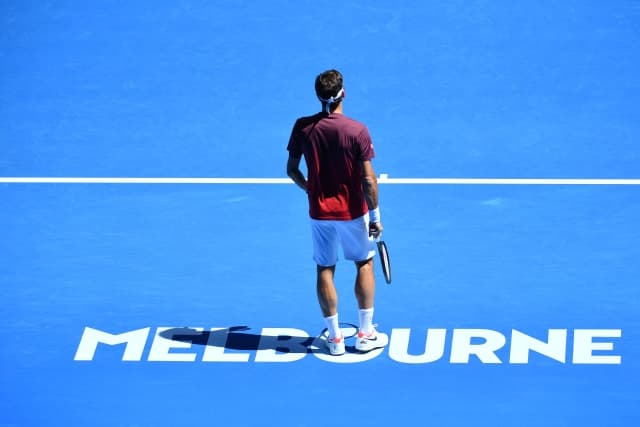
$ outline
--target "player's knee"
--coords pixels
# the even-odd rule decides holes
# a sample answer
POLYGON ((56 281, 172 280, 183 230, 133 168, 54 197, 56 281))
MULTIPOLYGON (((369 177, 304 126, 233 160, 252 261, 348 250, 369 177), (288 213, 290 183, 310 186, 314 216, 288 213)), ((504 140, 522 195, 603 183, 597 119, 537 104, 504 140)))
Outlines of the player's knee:
POLYGON ((373 264, 373 257, 372 257, 365 260, 359 261, 355 261, 355 264, 357 269, 368 268, 372 268, 373 264))
POLYGON ((318 275, 325 274, 333 273, 335 270, 335 265, 325 266, 317 264, 317 271, 318 275))

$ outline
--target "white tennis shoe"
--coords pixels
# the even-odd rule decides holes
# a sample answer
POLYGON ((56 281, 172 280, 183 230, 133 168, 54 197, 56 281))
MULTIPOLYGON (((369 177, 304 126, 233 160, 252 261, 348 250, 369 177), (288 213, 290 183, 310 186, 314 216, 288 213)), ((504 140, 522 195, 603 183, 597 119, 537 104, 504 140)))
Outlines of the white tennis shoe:
POLYGON ((359 331, 356 337, 356 343, 355 347, 357 351, 364 352, 368 352, 375 349, 385 347, 388 343, 388 337, 384 334, 378 333, 374 327, 370 332, 366 333, 361 331, 359 331))
POLYGON ((326 345, 331 355, 337 356, 345 354, 345 340, 343 335, 339 337, 331 338, 327 338, 326 345))

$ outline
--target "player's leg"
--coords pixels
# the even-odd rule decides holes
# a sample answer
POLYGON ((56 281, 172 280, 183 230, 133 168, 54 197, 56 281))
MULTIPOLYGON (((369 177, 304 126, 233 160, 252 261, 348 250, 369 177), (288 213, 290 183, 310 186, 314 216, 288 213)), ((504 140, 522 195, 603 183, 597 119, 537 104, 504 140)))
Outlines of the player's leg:
POLYGON ((323 316, 326 317, 333 316, 337 314, 338 295, 335 286, 334 279, 335 265, 329 266, 325 266, 317 265, 317 294, 319 303, 323 316))
POLYGON ((373 266, 373 258, 375 255, 375 244, 373 240, 369 235, 368 226, 368 218, 366 214, 365 216, 349 221, 344 221, 339 224, 337 228, 345 258, 355 262, 356 269, 355 288, 355 295, 360 309, 368 309, 373 308, 375 292, 375 280, 373 266))
POLYGON ((354 261, 356 269, 356 274, 354 290, 358 304, 359 330, 356 342, 356 349, 363 351, 368 351, 385 346, 389 342, 385 334, 378 334, 373 324, 373 319, 375 296, 375 282, 374 267, 375 243, 369 235, 368 224, 368 215, 344 223, 339 229, 340 237, 346 259, 354 261))
POLYGON ((375 282, 373 257, 365 261, 355 261, 357 271, 355 285, 355 292, 359 308, 358 312, 359 320, 359 330, 357 335, 355 348, 360 351, 365 352, 386 346, 388 342, 388 337, 384 334, 378 333, 373 323, 375 291, 375 282))
POLYGON ((361 310, 368 309, 372 309, 374 305, 375 293, 374 260, 371 258, 364 261, 355 261, 356 270, 355 287, 355 293, 358 304, 358 308, 361 310))
POLYGON ((328 332, 327 342, 327 346, 331 354, 336 355, 344 354, 345 350, 344 340, 339 325, 337 309, 338 300, 338 296, 334 281, 335 265, 337 262, 338 236, 335 228, 331 221, 320 221, 311 219, 312 233, 312 237, 314 252, 314 259, 317 265, 317 274, 316 287, 318 300, 328 332))
POLYGON ((337 309, 337 292, 335 288, 334 279, 335 266, 338 258, 337 252, 339 243, 337 231, 332 221, 324 221, 311 219, 311 224, 313 251, 313 258, 317 265, 317 291, 319 303, 324 317, 336 315, 337 309))
POLYGON ((343 335, 340 329, 337 310, 338 296, 334 281, 335 266, 325 266, 317 265, 317 293, 319 304, 321 308, 328 333, 326 344, 331 355, 341 355, 345 353, 346 349, 343 335))

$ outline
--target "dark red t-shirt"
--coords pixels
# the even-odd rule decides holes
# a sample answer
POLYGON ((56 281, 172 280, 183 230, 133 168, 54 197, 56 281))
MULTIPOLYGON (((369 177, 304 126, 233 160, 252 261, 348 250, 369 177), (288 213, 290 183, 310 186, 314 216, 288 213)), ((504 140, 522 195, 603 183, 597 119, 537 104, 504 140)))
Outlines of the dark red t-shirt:
POLYGON ((287 149, 292 157, 297 158, 304 156, 307 167, 309 213, 312 218, 326 220, 350 220, 364 215, 368 209, 362 186, 363 173, 361 162, 370 160, 375 156, 370 135, 365 125, 341 114, 319 113, 313 116, 298 119, 294 125, 287 149))

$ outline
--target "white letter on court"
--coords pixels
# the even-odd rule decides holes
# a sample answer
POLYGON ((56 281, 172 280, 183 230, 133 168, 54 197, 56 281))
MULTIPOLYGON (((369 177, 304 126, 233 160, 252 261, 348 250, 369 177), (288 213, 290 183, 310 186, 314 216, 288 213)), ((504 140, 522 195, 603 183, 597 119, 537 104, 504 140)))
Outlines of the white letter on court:
POLYGON ((563 363, 566 361, 566 351, 567 329, 552 329, 548 331, 548 342, 538 340, 514 329, 512 332, 511 340, 510 363, 515 364, 525 364, 529 362, 529 352, 531 350, 563 363))
POLYGON ((500 359, 495 355, 495 351, 503 347, 506 342, 505 336, 496 331, 485 329, 453 329, 452 345, 450 359, 450 363, 468 363, 470 355, 474 354, 484 363, 501 363, 500 359), (485 342, 478 344, 471 344, 472 338, 483 338, 485 342))
POLYGON ((409 341, 411 329, 392 329, 389 350, 389 357, 397 362, 413 364, 434 362, 440 359, 444 354, 446 334, 446 329, 428 329, 424 353, 420 355, 412 355, 408 354, 409 341))
POLYGON ((620 338, 622 334, 621 329, 576 329, 574 332, 573 364, 621 364, 621 356, 617 355, 593 355, 593 350, 602 350, 609 351, 613 350, 613 343, 609 341, 603 342, 593 342, 593 337, 604 338, 620 338))
POLYGON ((145 347, 150 329, 149 327, 131 331, 120 334, 112 334, 88 327, 85 327, 82 337, 75 356, 73 360, 80 361, 88 361, 93 360, 98 343, 101 343, 113 346, 126 343, 125 350, 122 359, 124 361, 140 361, 145 347))
POLYGON ((291 362, 299 360, 305 357, 308 351, 303 342, 309 338, 309 335, 303 330, 291 328, 263 328, 261 334, 258 350, 255 357, 255 362, 291 362), (287 352, 276 352, 277 348, 287 349, 287 352))

